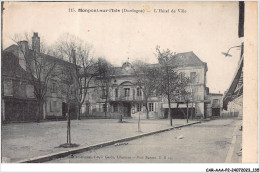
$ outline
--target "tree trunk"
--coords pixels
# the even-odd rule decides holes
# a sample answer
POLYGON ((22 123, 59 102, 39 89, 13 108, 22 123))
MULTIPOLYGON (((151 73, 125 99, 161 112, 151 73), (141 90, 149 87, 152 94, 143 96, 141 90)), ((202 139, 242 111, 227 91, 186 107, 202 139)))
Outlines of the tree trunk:
POLYGON ((170 126, 172 126, 172 120, 171 111, 170 98, 168 96, 168 108, 169 106, 168 116, 170 120, 170 126))
POLYGON ((146 113, 147 119, 149 119, 149 110, 147 102, 145 103, 146 113))
POLYGON ((71 119, 70 114, 70 104, 68 104, 68 108, 67 119, 67 144, 69 144, 70 146, 71 142, 71 137, 70 124, 71 124, 70 119, 71 119))
POLYGON ((191 114, 191 118, 193 121, 193 102, 192 103, 191 114))
POLYGON ((107 115, 107 104, 105 104, 105 119, 107 115))
POLYGON ((179 111, 178 113, 179 109, 179 103, 177 101, 177 117, 178 115, 179 111))
POLYGON ((107 116, 107 111, 105 111, 105 120, 107 116))
MULTIPOLYGON (((122 115, 123 111, 125 110, 121 111, 120 110, 119 122, 122 122, 123 121, 122 118, 123 120, 122 115)), ((119 104, 121 108, 119 109, 121 110, 122 106, 122 104, 119 104)))
POLYGON ((187 104, 187 124, 188 122, 188 117, 189 119, 188 114, 188 101, 187 104))
POLYGON ((121 112, 119 119, 120 117, 119 122, 123 122, 122 118, 123 120, 122 115, 122 114, 121 112))
POLYGON ((138 132, 141 132, 140 121, 140 110, 139 112, 138 125, 138 132))
POLYGON ((81 105, 79 103, 78 108, 77 120, 80 120, 82 118, 80 117, 81 111, 81 105))
POLYGON ((43 111, 43 101, 38 101, 38 104, 36 105, 38 105, 36 117, 36 122, 38 122, 39 123, 42 116, 42 111, 43 113, 42 109, 43 111))

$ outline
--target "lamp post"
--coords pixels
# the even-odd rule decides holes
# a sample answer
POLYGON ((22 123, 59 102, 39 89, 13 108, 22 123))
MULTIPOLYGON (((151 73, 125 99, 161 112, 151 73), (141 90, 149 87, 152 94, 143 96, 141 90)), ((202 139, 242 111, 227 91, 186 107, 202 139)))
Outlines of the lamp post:
POLYGON ((238 48, 242 47, 240 45, 238 46, 234 46, 229 48, 227 52, 222 52, 223 56, 224 54, 226 58, 227 56, 232 57, 231 53, 230 55, 229 52, 232 48, 240 47, 238 48))

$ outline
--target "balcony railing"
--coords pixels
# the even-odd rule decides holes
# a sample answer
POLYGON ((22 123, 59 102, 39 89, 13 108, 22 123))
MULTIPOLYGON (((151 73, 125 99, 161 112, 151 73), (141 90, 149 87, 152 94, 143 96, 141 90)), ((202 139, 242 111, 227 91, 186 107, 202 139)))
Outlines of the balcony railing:
POLYGON ((143 100, 143 96, 129 95, 130 96, 121 95, 117 97, 114 96, 110 98, 112 99, 109 100, 114 101, 142 101, 143 100))

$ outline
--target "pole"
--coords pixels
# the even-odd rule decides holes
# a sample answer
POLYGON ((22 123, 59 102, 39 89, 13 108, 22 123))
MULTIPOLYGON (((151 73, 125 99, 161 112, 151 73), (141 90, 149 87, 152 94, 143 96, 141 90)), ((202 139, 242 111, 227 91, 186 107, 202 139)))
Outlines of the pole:
POLYGON ((139 110, 139 114, 138 125, 138 132, 141 132, 140 123, 140 112, 139 110))
POLYGON ((187 124, 188 122, 188 101, 187 103, 187 124))
POLYGON ((192 101, 191 113, 191 117, 193 121, 193 101, 192 101))
POLYGON ((67 121, 67 145, 69 142, 69 118, 68 113, 66 113, 67 121))
POLYGON ((69 135, 68 133, 69 139, 69 146, 71 143, 71 137, 70 124, 70 114, 69 112, 68 121, 68 131, 69 135))

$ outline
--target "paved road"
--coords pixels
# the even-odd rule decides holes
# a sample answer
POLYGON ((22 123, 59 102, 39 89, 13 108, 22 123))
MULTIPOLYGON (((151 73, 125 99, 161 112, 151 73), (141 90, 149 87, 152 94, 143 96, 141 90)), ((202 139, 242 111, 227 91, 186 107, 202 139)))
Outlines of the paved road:
POLYGON ((71 162, 76 163, 93 163, 100 162, 109 163, 113 162, 118 163, 145 163, 149 162, 158 163, 224 163, 231 151, 231 155, 230 162, 241 162, 241 156, 237 156, 236 153, 240 151, 241 147, 241 133, 236 126, 238 127, 241 121, 236 119, 220 119, 195 125, 158 134, 133 140, 126 143, 121 143, 127 145, 110 146, 66 157, 50 161, 51 162, 60 162, 67 163, 71 162), (237 136, 234 144, 233 135, 237 136))

